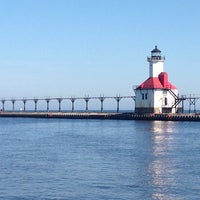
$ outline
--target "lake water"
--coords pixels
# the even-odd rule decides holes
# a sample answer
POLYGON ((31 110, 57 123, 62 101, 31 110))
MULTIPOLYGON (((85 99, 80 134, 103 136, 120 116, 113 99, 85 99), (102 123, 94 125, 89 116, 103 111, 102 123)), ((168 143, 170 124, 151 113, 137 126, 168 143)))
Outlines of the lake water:
POLYGON ((200 122, 172 122, 150 121, 125 121, 103 120, 80 120, 58 119, 34 119, 12 118, 0 118, 0 199, 11 200, 27 199, 48 200, 58 199, 87 200, 111 199, 116 200, 149 200, 153 199, 158 200, 193 200, 200 199, 200 122))

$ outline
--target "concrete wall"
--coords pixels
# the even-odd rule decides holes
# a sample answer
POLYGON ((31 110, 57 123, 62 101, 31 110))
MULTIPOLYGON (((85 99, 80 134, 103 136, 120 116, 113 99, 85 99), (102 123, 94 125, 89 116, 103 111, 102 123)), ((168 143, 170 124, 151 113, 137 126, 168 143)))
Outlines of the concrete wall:
MULTIPOLYGON (((167 113, 167 109, 169 110, 174 104, 175 103, 175 99, 173 95, 167 90, 166 90, 164 91, 163 92, 163 97, 162 104, 163 112, 165 109, 167 113), (164 99, 166 98, 167 100, 164 99)), ((171 113, 176 113, 176 112, 178 108, 173 108, 171 111, 171 113)), ((176 94, 177 97, 178 95, 178 90, 176 89, 171 90, 176 94)))
POLYGON ((144 89, 140 90, 136 90, 135 93, 136 96, 135 105, 136 108, 149 108, 154 107, 154 93, 152 89, 144 89))
MULTIPOLYGON (((177 109, 173 108, 172 110, 172 106, 175 102, 175 99, 168 90, 158 89, 143 89, 141 90, 136 90, 135 93, 136 97, 135 104, 135 112, 140 113, 164 113, 162 112, 171 113, 175 113, 177 109)), ((173 90, 173 91, 178 97, 178 90, 173 90)))

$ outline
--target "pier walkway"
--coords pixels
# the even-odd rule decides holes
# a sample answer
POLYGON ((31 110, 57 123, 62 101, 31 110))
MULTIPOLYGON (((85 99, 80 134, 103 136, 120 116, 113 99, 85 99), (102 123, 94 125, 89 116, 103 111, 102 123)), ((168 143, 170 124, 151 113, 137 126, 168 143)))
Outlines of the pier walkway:
POLYGON ((125 113, 107 112, 0 112, 0 117, 11 117, 32 118, 53 118, 74 119, 91 119, 112 120, 150 120, 169 121, 200 121, 200 114, 171 114, 137 114, 129 112, 125 113))

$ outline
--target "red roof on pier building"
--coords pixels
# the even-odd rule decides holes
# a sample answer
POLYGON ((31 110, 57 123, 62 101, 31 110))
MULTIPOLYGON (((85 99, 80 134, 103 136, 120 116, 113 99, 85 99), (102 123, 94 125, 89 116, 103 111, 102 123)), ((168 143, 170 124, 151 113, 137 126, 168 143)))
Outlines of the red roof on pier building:
POLYGON ((140 85, 136 88, 139 89, 178 89, 175 86, 168 81, 168 74, 165 72, 161 72, 158 77, 150 77, 140 85))

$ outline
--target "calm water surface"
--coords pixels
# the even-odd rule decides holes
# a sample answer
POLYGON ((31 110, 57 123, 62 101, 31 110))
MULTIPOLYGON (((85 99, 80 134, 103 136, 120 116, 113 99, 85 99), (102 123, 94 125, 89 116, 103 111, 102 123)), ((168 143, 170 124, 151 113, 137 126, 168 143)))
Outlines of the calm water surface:
POLYGON ((0 118, 0 199, 10 200, 19 199, 44 199, 48 200, 55 199, 71 199, 75 200, 90 199, 99 199, 128 200, 132 199, 143 200, 149 200, 153 199, 162 200, 191 200, 200 199, 200 122, 176 122, 144 121, 80 120, 52 119, 44 119, 0 118))

